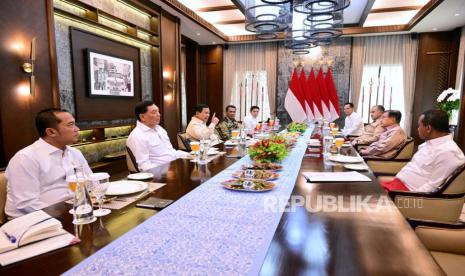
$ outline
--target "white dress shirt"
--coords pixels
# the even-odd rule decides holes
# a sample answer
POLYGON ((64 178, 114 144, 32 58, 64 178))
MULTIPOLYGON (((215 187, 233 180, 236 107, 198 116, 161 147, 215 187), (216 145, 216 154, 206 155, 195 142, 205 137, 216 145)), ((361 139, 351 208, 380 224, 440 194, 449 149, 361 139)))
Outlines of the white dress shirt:
POLYGON ((5 211, 9 218, 14 218, 71 198, 73 195, 66 182, 66 177, 74 174, 74 168, 82 166, 86 174, 92 173, 84 157, 80 151, 71 147, 67 146, 64 151, 51 145, 41 138, 31 145, 19 151, 15 155, 10 161, 6 170, 6 176, 8 181, 7 198, 5 211))
POLYGON ((216 124, 211 123, 207 128, 207 126, 205 122, 195 117, 192 117, 192 118, 188 125, 186 129, 186 137, 191 140, 194 140, 199 141, 203 139, 218 140, 220 140, 219 139, 214 132, 216 124))
POLYGON ((431 192, 437 190, 439 187, 450 174, 461 165, 465 163, 465 158, 463 153, 453 140, 451 135, 447 135, 445 136, 429 140, 428 140, 419 146, 417 151, 410 162, 404 167, 401 170, 396 176, 399 179, 412 191, 421 192, 431 192))
POLYGON ((255 128, 259 122, 258 115, 256 118, 252 117, 250 114, 244 117, 244 125, 246 129, 251 129, 251 130, 255 129, 255 128))
POLYGON ((346 116, 345 121, 345 125, 343 131, 343 135, 348 136, 346 135, 359 136, 363 133, 364 127, 363 121, 361 117, 357 113, 353 112, 352 111, 352 115, 346 116))
POLYGON ((134 154, 139 170, 146 171, 152 168, 186 156, 189 153, 179 150, 175 150, 172 145, 165 129, 158 125, 153 129, 138 121, 135 129, 130 134, 127 140, 126 144, 132 152, 134 154))

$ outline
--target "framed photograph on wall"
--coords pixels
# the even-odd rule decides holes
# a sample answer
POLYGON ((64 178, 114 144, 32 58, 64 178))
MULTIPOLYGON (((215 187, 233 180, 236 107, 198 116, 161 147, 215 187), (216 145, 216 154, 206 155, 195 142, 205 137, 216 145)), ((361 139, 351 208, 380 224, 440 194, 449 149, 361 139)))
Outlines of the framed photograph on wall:
POLYGON ((89 97, 121 97, 130 98, 135 96, 134 82, 135 78, 134 65, 134 61, 131 60, 102 53, 92 49, 86 49, 87 53, 88 77, 89 97))

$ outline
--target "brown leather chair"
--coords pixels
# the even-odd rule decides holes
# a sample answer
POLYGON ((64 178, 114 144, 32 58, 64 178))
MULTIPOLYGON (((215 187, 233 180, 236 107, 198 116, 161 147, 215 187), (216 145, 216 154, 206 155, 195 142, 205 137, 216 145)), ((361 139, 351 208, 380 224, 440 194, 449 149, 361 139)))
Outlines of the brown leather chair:
POLYGON ((180 132, 182 133, 178 133, 177 136, 178 147, 181 151, 182 150, 190 152, 191 150, 190 144, 185 132, 180 132))
POLYGON ((448 276, 464 275, 465 257, 465 224, 462 222, 454 224, 450 224, 427 221, 410 220, 410 223, 414 229, 415 232, 424 245, 430 252, 434 259, 448 276))
POLYGON ((389 191, 389 195, 401 212, 406 218, 423 220, 427 220, 456 223, 459 220, 464 203, 465 197, 465 164, 454 171, 444 182, 436 192, 420 192, 389 191))
POLYGON ((140 170, 138 168, 136 159, 134 155, 128 146, 127 148, 126 146, 126 161, 129 172, 134 173, 140 172, 140 170))
POLYGON ((6 216, 4 211, 7 197, 7 180, 4 172, 2 171, 0 171, 0 225, 6 222, 7 221, 6 216))
POLYGON ((374 158, 364 158, 367 164, 375 175, 394 175, 401 170, 402 166, 403 167, 410 161, 413 156, 414 146, 414 138, 409 137, 403 145, 399 147, 398 151, 393 157, 388 159, 374 158))

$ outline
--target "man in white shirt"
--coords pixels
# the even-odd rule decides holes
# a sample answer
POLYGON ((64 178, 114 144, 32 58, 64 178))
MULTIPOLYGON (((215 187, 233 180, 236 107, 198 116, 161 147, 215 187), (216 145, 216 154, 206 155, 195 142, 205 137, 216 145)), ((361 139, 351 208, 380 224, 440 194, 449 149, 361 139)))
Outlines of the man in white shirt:
POLYGON ((258 119, 259 110, 260 110, 258 106, 252 106, 250 109, 250 113, 246 116, 244 118, 244 126, 246 129, 253 130, 256 128, 257 124, 259 124, 259 117, 258 119))
POLYGON ((87 174, 92 173, 85 159, 80 151, 68 146, 78 141, 79 132, 79 128, 75 125, 75 121, 72 115, 65 110, 55 109, 46 109, 39 112, 36 117, 35 122, 40 138, 31 145, 19 151, 15 155, 10 161, 6 170, 6 176, 8 181, 7 194, 7 200, 5 208, 6 215, 10 218, 15 218, 65 200, 69 199, 73 195, 66 182, 66 177, 75 174, 74 169, 81 166, 87 174))
POLYGON ((342 130, 344 136, 360 136, 362 133, 364 128, 363 127, 363 122, 362 118, 358 114, 354 112, 354 107, 353 103, 346 103, 344 106, 344 111, 346 115, 344 129, 342 130))
POLYGON ((418 129, 419 137, 426 141, 419 146, 417 151, 410 162, 399 171, 393 181, 379 183, 387 190, 394 190, 424 192, 431 192, 436 191, 445 180, 452 172, 465 163, 465 157, 463 153, 453 140, 449 132, 448 116, 444 111, 436 110, 430 110, 425 112, 419 117, 418 124, 418 129))
POLYGON ((138 169, 142 171, 146 171, 158 166, 188 155, 188 153, 186 152, 174 149, 167 134, 166 130, 159 125, 161 116, 158 108, 152 101, 144 101, 136 104, 135 111, 137 122, 136 126, 129 136, 126 143, 127 147, 132 151, 137 163, 138 169))
POLYGON ((188 125, 186 129, 186 136, 188 139, 198 141, 206 139, 207 140, 220 140, 214 132, 215 130, 215 126, 218 124, 219 120, 215 115, 215 112, 212 117, 210 125, 208 127, 206 124, 210 116, 210 110, 208 106, 204 104, 197 104, 194 108, 194 115, 188 125))

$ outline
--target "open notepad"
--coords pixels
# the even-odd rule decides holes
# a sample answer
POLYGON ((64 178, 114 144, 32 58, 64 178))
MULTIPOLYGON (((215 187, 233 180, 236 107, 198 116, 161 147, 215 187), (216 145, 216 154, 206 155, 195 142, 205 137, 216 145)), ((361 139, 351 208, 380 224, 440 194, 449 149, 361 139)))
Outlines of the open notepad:
POLYGON ((5 265, 25 259, 66 246, 79 242, 75 237, 63 229, 61 222, 47 214, 43 211, 39 210, 28 214, 10 221, 0 227, 0 264, 5 265))
POLYGON ((372 180, 370 178, 358 172, 350 171, 352 172, 303 172, 304 177, 310 182, 368 182, 372 180))

